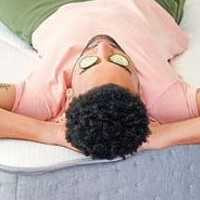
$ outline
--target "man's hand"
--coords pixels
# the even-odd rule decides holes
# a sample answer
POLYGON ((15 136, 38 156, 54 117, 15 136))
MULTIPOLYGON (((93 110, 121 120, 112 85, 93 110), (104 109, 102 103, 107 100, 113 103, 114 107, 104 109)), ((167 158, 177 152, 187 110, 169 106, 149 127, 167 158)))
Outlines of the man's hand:
POLYGON ((66 120, 65 113, 64 113, 59 116, 51 120, 53 122, 64 124, 66 123, 66 120))
POLYGON ((57 132, 54 133, 54 135, 52 143, 54 145, 56 145, 68 148, 80 153, 81 153, 81 151, 72 146, 71 143, 67 142, 66 138, 65 140, 66 134, 66 129, 65 124, 61 123, 58 123, 58 127, 57 132))
POLYGON ((66 119, 64 111, 62 114, 53 119, 51 123, 55 124, 54 125, 53 135, 52 133, 51 137, 52 137, 49 144, 65 147, 73 150, 77 152, 81 153, 81 151, 72 146, 71 143, 67 142, 66 138, 65 140, 67 130, 66 129, 65 123, 66 125, 66 119))
POLYGON ((65 127, 66 121, 65 114, 61 114, 63 115, 59 116, 52 120, 52 122, 48 122, 51 124, 51 130, 47 131, 46 138, 46 142, 47 144, 60 146, 68 148, 80 153, 81 153, 81 151, 72 146, 71 143, 67 142, 66 138, 65 140, 67 130, 66 129, 66 125, 65 127))

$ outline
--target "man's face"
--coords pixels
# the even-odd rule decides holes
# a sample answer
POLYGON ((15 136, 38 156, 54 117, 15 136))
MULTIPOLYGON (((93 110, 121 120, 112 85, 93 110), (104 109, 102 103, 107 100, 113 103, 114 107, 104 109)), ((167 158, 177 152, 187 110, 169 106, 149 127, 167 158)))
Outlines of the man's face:
POLYGON ((129 57, 116 42, 114 39, 109 36, 105 35, 97 35, 90 40, 87 44, 85 48, 76 62, 73 70, 72 81, 73 96, 78 96, 97 86, 100 86, 109 83, 114 83, 126 88, 135 93, 139 93, 139 81, 134 64, 129 57), (99 58, 95 63, 86 69, 82 69, 80 66, 83 59, 92 56, 99 58), (111 56, 116 54, 122 57, 128 61, 128 66, 125 67, 120 65, 117 63, 110 60, 111 56))

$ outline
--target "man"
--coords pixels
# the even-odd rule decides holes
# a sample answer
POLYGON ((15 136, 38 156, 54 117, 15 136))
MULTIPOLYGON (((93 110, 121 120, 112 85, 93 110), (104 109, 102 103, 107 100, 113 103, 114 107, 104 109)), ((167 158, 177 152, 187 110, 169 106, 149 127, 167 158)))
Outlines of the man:
MULTIPOLYGON (((3 21, 7 25, 21 37, 31 44, 37 50, 39 55, 43 60, 43 66, 38 67, 26 80, 19 84, 11 85, 4 85, 3 97, 0 103, 0 107, 35 119, 22 118, 29 124, 28 120, 32 121, 29 137, 25 132, 28 128, 21 130, 23 122, 17 126, 20 133, 24 132, 20 138, 28 139, 71 147, 95 158, 104 158, 111 159, 117 156, 124 156, 137 150, 140 145, 148 139, 148 143, 143 143, 139 150, 150 148, 161 148, 173 145, 188 143, 193 143, 198 136, 197 128, 199 123, 200 100, 198 91, 186 84, 174 70, 170 64, 170 60, 185 50, 188 43, 188 38, 181 30, 170 15, 160 6, 152 0, 128 0, 124 1, 114 0, 98 0, 64 5, 44 20, 44 12, 38 12, 39 19, 34 15, 31 22, 28 14, 32 7, 23 10, 23 6, 19 5, 22 10, 19 20, 20 25, 2 15, 3 21), (62 138, 58 136, 50 138, 44 133, 45 137, 35 137, 33 126, 35 125, 42 134, 46 126, 37 125, 42 120, 55 127, 48 121, 55 120, 66 111, 66 130, 61 130, 62 138), (168 133, 165 146, 161 143, 168 133), (69 143, 64 142, 64 132, 69 143), (188 135, 180 135, 187 130, 188 135), (193 126, 193 132, 189 131, 193 126), (174 136, 169 139, 168 135, 174 136), (173 144, 172 138, 176 139, 173 144), (25 14, 29 20, 26 21, 25 14), (148 137, 150 130, 152 134, 148 137), (157 146, 153 143, 160 144, 157 146)), ((181 14, 177 10, 176 21, 179 22, 181 14)), ((14 125, 14 130, 8 130, 6 125, 5 132, 17 130, 14 125)), ((58 123, 57 128, 65 129, 58 123)), ((19 138, 19 133, 13 136, 19 138)), ((57 129, 52 127, 52 132, 57 129)), ((15 115, 18 121, 20 117, 15 115)), ((7 5, 6 1, 0 0, 7 5)), ((9 113, 10 117, 14 116, 9 113)), ((3 137, 11 137, 7 135, 3 137)))

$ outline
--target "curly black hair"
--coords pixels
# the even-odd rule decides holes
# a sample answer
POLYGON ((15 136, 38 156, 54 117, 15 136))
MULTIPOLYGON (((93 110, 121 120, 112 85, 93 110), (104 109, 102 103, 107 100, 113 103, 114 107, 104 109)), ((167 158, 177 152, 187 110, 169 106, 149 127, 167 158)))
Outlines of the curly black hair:
POLYGON ((145 142, 147 137, 150 132, 148 125, 149 122, 145 106, 138 95, 131 92, 127 89, 116 84, 110 83, 97 87, 96 87, 79 96, 74 98, 70 104, 65 114, 66 118, 66 129, 67 127, 66 140, 69 142, 75 147, 83 152, 86 156, 90 156, 94 159, 113 159, 118 156, 122 157, 124 160, 126 154, 133 154, 142 143, 145 142))

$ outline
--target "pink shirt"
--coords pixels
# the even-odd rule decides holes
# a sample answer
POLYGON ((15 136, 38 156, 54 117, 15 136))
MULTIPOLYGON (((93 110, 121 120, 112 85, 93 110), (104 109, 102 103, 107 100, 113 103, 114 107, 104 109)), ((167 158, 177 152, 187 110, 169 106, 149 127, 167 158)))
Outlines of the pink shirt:
POLYGON ((174 122, 199 116, 196 101, 196 89, 189 86, 177 73, 168 60, 181 53, 187 48, 188 42, 188 38, 186 35, 175 22, 173 18, 159 5, 153 0, 99 0, 86 2, 66 4, 62 6, 53 14, 42 23, 32 35, 32 42, 34 47, 43 60, 42 66, 38 66, 26 80, 19 84, 16 84, 16 96, 13 111, 25 115, 44 120, 50 120, 61 114, 65 110, 66 98, 66 89, 71 86, 71 76, 72 68, 76 60, 88 42, 94 35, 101 34, 107 34, 114 38, 118 43, 132 59, 137 69, 142 91, 144 94, 144 100, 150 120, 162 123, 174 122))

